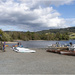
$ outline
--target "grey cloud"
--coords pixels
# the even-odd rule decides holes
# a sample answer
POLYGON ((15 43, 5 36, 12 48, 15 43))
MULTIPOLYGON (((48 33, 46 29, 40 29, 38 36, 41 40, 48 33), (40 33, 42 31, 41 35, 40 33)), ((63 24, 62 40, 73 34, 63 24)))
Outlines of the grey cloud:
MULTIPOLYGON (((20 30, 21 29, 22 30, 38 31, 39 30, 49 29, 53 27, 56 27, 57 28, 57 27, 61 27, 61 25, 64 25, 65 28, 65 25, 68 26, 65 24, 65 22, 63 18, 59 18, 60 15, 61 14, 54 10, 52 7, 46 6, 46 7, 42 7, 42 5, 41 4, 43 4, 43 5, 49 5, 52 2, 51 0, 50 1, 41 1, 39 0, 39 1, 37 1, 36 2, 34 1, 30 4, 30 2, 29 3, 25 1, 26 3, 23 3, 22 0, 21 0, 21 2, 19 2, 19 4, 16 4, 17 2, 16 1, 10 0, 11 1, 11 3, 7 0, 7 3, 5 3, 6 0, 4 0, 4 4, 2 3, 0 4, 0 25, 5 25, 5 26, 8 26, 9 25, 9 26, 16 26, 20 30), (29 6, 28 4, 30 4, 29 6), (21 6, 21 5, 23 5, 21 6), (11 6, 9 7, 9 6, 11 6), (27 8, 27 9, 26 8, 27 8)), ((18 1, 18 0, 17 0, 18 1)), ((56 3, 56 2, 55 2, 56 3)), ((58 2, 57 2, 58 3, 58 2)), ((52 3, 53 4, 53 3, 52 3)))
POLYGON ((30 8, 37 7, 37 5, 41 5, 41 4, 45 6, 56 5, 57 6, 66 4, 70 4, 74 2, 75 0, 19 0, 17 1, 25 2, 30 4, 30 8), (32 3, 32 4, 31 5, 31 3, 32 3))

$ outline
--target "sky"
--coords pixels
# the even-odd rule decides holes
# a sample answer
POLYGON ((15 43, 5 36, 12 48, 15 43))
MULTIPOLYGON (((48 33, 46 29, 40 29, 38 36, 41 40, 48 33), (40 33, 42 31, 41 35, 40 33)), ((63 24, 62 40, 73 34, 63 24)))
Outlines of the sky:
POLYGON ((0 0, 0 29, 2 29, 4 31, 30 31, 34 32, 43 30, 54 29, 59 28, 74 27, 75 25, 75 0, 0 0))

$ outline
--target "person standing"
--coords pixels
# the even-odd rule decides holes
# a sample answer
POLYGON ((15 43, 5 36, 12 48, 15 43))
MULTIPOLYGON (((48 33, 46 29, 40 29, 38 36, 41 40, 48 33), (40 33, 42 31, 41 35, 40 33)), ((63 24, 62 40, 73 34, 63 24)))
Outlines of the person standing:
POLYGON ((3 48, 3 52, 5 52, 5 43, 4 41, 3 48))

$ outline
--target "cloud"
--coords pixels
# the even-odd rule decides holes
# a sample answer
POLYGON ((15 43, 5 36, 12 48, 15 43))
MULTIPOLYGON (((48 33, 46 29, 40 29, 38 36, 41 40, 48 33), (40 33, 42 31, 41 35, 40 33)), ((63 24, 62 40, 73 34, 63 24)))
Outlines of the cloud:
POLYGON ((75 18, 69 18, 65 19, 67 25, 74 26, 75 26, 75 18))
POLYGON ((52 4, 57 6, 66 4, 70 4, 74 2, 74 0, 16 0, 19 1, 22 3, 25 3, 23 2, 30 4, 27 6, 35 6, 43 4, 44 5, 48 6, 52 4))
POLYGON ((74 0, 52 0, 54 1, 51 0, 51 4, 58 6, 61 5, 68 4, 66 5, 71 4, 72 4, 74 0))
POLYGON ((66 24, 66 23, 65 19, 61 18, 60 19, 61 14, 55 10, 54 11, 53 7, 50 6, 51 4, 58 5, 68 4, 72 3, 73 0, 69 0, 65 1, 66 0, 61 1, 63 0, 58 1, 54 0, 46 0, 48 1, 42 0, 43 1, 39 0, 9 0, 11 1, 7 0, 0 0, 0 26, 3 25, 7 27, 8 26, 12 26, 14 28, 15 25, 17 28, 17 30, 30 31, 35 31, 47 29, 53 28, 57 28, 64 27, 62 28, 69 26, 67 25, 66 24))

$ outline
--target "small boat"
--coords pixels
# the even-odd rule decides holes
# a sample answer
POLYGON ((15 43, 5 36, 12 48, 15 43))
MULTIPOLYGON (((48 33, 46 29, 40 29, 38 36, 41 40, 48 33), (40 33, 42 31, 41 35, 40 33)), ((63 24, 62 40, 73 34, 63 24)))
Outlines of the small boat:
POLYGON ((75 55, 75 51, 60 51, 60 54, 65 55, 75 55))
POLYGON ((13 47, 13 51, 20 52, 32 53, 35 53, 37 51, 29 49, 28 48, 18 47, 13 47))
POLYGON ((69 46, 68 49, 69 50, 64 50, 62 51, 61 49, 60 54, 67 55, 75 55, 75 44, 73 44, 69 46))
POLYGON ((58 53, 60 54, 60 51, 68 50, 68 48, 66 47, 57 47, 53 48, 49 48, 45 51, 49 52, 58 53))
POLYGON ((50 48, 45 51, 50 52, 51 52, 55 53, 57 49, 55 48, 50 48))
POLYGON ((62 46, 58 43, 60 42, 56 42, 56 44, 54 44, 48 45, 47 53, 48 52, 60 53, 60 51, 67 50, 68 50, 68 47, 64 45, 62 46))
POLYGON ((55 50, 55 53, 59 53, 60 55, 60 51, 64 51, 62 50, 59 49, 55 50))
POLYGON ((55 53, 55 50, 52 50, 48 49, 47 52, 51 52, 55 53))
POLYGON ((58 53, 64 55, 73 55, 74 57, 75 53, 75 44, 71 44, 70 46, 66 47, 47 47, 49 48, 45 51, 49 52, 58 53))

